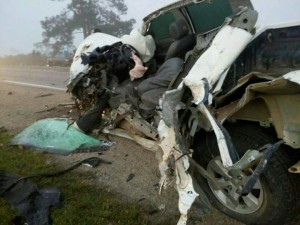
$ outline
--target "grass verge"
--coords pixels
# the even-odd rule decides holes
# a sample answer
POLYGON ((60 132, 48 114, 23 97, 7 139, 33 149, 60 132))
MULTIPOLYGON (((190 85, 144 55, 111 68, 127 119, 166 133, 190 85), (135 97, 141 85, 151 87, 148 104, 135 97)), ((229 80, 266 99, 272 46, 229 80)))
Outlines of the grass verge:
MULTIPOLYGON (((54 225, 113 225, 117 224, 128 225, 144 225, 153 224, 147 221, 147 215, 149 213, 135 205, 123 201, 115 194, 107 192, 99 187, 91 186, 89 181, 95 178, 93 174, 83 174, 75 170, 63 175, 57 177, 38 179, 33 180, 39 187, 48 186, 55 186, 61 189, 63 196, 63 207, 58 209, 55 208, 51 209, 51 217, 54 225)), ((11 172, 24 176, 39 173, 47 173, 57 171, 61 169, 58 165, 53 164, 53 156, 48 154, 27 150, 23 150, 8 144, 12 137, 0 127, 0 170, 11 172)), ((0 224, 6 225, 11 224, 11 221, 18 213, 12 206, 3 199, 0 198, 0 224)))

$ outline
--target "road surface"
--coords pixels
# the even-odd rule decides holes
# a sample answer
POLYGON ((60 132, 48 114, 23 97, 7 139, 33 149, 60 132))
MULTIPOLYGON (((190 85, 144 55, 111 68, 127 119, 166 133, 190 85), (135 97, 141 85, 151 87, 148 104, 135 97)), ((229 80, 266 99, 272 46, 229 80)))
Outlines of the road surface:
MULTIPOLYGON (((35 121, 42 118, 55 117, 59 117, 66 114, 68 109, 58 107, 58 103, 71 102, 70 95, 64 92, 68 77, 68 69, 35 67, 17 68, 0 68, 0 126, 6 127, 11 133, 16 134, 35 121), (32 84, 32 87, 24 84, 32 84), (46 111, 52 108, 56 110, 46 111), (54 87, 59 89, 50 89, 54 87)), ((109 137, 111 140, 116 142, 115 146, 103 154, 103 158, 113 162, 113 165, 104 165, 99 168, 93 169, 99 178, 95 182, 95 184, 118 193, 133 202, 151 206, 152 211, 154 206, 157 209, 164 207, 164 210, 160 210, 151 217, 151 222, 158 221, 170 221, 175 224, 179 217, 177 205, 178 203, 178 195, 174 188, 170 187, 162 192, 162 196, 158 195, 157 184, 159 180, 156 174, 157 166, 158 162, 154 154, 143 149, 135 143, 121 138, 109 137), (127 176, 132 173, 136 175, 130 182, 126 182, 127 176)), ((196 207, 193 207, 190 214, 191 218, 188 225, 240 225, 242 224, 215 210, 212 214, 200 218, 196 207)), ((62 157, 61 159, 65 166, 81 159, 93 156, 98 156, 91 154, 78 154, 62 157)))
POLYGON ((69 77, 68 68, 52 67, 0 67, 0 81, 2 82, 14 84, 19 85, 26 85, 34 87, 34 86, 38 87, 47 88, 55 90, 59 90, 64 91, 68 82, 69 77))

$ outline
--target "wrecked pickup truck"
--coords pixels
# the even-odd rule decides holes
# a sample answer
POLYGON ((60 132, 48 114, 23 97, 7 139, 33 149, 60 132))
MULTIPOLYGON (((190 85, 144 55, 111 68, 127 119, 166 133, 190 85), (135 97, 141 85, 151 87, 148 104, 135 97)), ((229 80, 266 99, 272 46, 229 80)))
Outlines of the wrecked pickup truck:
POLYGON ((224 213, 246 224, 299 224, 300 206, 300 150, 300 69, 300 23, 277 25, 256 29, 257 14, 249 1, 217 0, 186 0, 176 2, 162 8, 145 17, 141 31, 133 30, 130 35, 119 38, 103 33, 95 33, 85 39, 78 47, 71 66, 68 91, 74 95, 76 104, 82 115, 73 126, 85 132, 97 129, 101 132, 121 136, 135 141, 158 155, 160 159, 159 168, 161 175, 160 192, 174 184, 179 194, 179 210, 181 214, 178 224, 186 224, 189 210, 197 197, 204 201, 209 199, 209 203, 224 213), (242 2, 245 7, 237 7, 242 2))

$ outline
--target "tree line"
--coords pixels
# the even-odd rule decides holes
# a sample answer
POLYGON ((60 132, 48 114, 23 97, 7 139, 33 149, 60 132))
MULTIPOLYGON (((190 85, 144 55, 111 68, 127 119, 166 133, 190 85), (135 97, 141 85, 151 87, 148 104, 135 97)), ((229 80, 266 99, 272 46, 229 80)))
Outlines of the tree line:
POLYGON ((36 65, 43 66, 47 65, 47 58, 49 58, 45 55, 44 55, 37 51, 33 51, 29 54, 10 55, 9 56, 1 57, 0 58, 0 66, 16 66, 25 65, 36 65))

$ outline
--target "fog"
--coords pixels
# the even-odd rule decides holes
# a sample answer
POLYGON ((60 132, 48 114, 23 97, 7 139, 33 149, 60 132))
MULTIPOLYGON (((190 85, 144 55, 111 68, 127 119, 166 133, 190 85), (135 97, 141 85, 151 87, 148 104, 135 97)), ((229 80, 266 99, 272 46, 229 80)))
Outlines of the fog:
MULTIPOLYGON (((33 50, 34 44, 42 40, 42 29, 40 23, 45 17, 53 16, 59 14, 70 0, 61 1, 41 0, 11 0, 9 1, 0 1, 0 13, 1 17, 0 22, 1 31, 0 40, 0 56, 8 55, 12 55, 24 53, 29 53, 33 50)), ((259 12, 259 24, 268 23, 274 23, 300 19, 299 10, 299 0, 253 0, 253 5, 259 12)), ((126 18, 134 18, 137 22, 135 26, 138 27, 141 25, 142 18, 159 7, 172 2, 172 0, 139 0, 125 0, 125 2, 128 6, 128 13, 126 18)), ((78 34, 77 36, 75 45, 82 40, 82 35, 78 34)))

